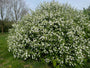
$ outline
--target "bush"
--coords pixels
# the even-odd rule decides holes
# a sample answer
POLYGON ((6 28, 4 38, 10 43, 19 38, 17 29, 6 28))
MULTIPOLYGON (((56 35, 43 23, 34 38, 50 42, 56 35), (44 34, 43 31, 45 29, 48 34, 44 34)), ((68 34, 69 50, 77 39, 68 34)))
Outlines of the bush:
POLYGON ((1 21, 0 19, 0 32, 2 32, 1 27, 2 29, 2 25, 1 22, 5 22, 3 23, 4 27, 3 30, 4 28, 4 32, 8 32, 9 29, 13 27, 12 26, 13 22, 11 21, 5 21, 7 20, 1 21))
POLYGON ((26 16, 21 22, 18 22, 18 24, 14 24, 12 29, 10 30, 8 40, 9 46, 9 50, 11 53, 12 51, 15 58, 23 58, 24 60, 31 59, 40 61, 44 61, 48 63, 52 63, 55 62, 54 67, 57 64, 58 67, 67 65, 72 66, 82 65, 84 63, 86 56, 88 56, 90 55, 90 51, 89 49, 90 43, 89 38, 86 38, 85 26, 87 26, 87 30, 90 25, 86 19, 88 18, 80 11, 78 11, 72 8, 68 5, 66 4, 62 5, 57 2, 53 2, 47 3, 49 2, 42 4, 34 11, 30 13, 32 14, 26 16))

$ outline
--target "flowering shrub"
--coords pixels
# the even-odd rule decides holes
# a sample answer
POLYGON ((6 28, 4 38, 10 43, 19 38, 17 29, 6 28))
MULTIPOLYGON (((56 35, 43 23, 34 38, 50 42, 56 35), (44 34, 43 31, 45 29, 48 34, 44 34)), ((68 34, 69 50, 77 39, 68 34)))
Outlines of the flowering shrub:
POLYGON ((83 64, 85 57, 90 55, 90 42, 89 40, 90 38, 86 38, 85 26, 87 26, 88 31, 90 26, 90 25, 87 20, 86 22, 87 17, 84 15, 83 15, 81 11, 78 11, 72 8, 68 5, 67 4, 63 5, 62 5, 57 2, 51 2, 49 3, 45 3, 40 5, 35 11, 31 12, 31 14, 26 16, 26 17, 22 19, 23 20, 17 23, 19 24, 13 24, 13 27, 9 32, 8 42, 9 46, 9 51, 13 52, 14 57, 17 58, 30 59, 28 58, 35 60, 43 60, 48 63, 51 62, 52 64, 54 60, 55 61, 57 65, 62 66, 64 65, 75 66, 78 64, 83 64))

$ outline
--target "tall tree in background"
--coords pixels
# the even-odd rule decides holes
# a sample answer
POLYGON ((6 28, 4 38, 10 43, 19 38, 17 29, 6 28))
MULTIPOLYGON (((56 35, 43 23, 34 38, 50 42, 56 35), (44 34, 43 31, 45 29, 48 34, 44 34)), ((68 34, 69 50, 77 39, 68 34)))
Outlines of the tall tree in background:
POLYGON ((10 1, 9 8, 10 6, 9 11, 9 16, 10 14, 9 18, 14 21, 16 22, 17 21, 21 20, 22 17, 28 13, 28 9, 25 4, 24 0, 10 0, 9 3, 10 1))
POLYGON ((85 14, 87 14, 89 17, 89 21, 90 19, 90 7, 89 5, 87 9, 83 8, 85 9, 83 9, 85 14))
POLYGON ((25 4, 24 0, 0 0, 0 27, 3 34, 4 30, 4 23, 5 25, 7 19, 7 21, 11 21, 15 22, 20 21, 22 17, 28 13, 28 9, 25 4))
POLYGON ((7 14, 7 10, 8 0, 0 0, 0 22, 2 33, 4 32, 4 21, 6 18, 7 14))

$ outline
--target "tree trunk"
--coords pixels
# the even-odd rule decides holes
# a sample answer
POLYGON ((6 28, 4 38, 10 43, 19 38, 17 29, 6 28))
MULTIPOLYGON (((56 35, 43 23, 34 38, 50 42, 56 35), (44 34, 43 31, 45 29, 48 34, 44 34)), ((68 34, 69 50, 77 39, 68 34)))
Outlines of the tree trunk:
POLYGON ((4 32, 4 28, 2 24, 2 35, 4 32))
POLYGON ((4 32, 4 22, 2 20, 1 29, 3 35, 4 32))

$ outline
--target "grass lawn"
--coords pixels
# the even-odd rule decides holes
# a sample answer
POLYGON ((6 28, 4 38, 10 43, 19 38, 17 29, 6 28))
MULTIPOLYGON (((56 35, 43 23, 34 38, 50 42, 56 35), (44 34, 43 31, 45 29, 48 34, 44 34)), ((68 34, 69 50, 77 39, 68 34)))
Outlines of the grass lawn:
MULTIPOLYGON (((10 53, 8 51, 7 40, 6 42, 7 38, 7 33, 3 34, 0 34, 0 68, 52 68, 50 67, 46 64, 41 62, 33 61, 27 60, 29 61, 23 61, 25 60, 13 58, 13 55, 10 53)), ((90 68, 90 61, 84 65, 86 66, 84 67, 82 68, 90 68)))
POLYGON ((13 55, 12 54, 8 52, 7 39, 7 33, 3 34, 0 34, 0 68, 50 68, 47 64, 39 62, 33 61, 27 60, 29 61, 23 61, 25 60, 13 58, 13 55))

